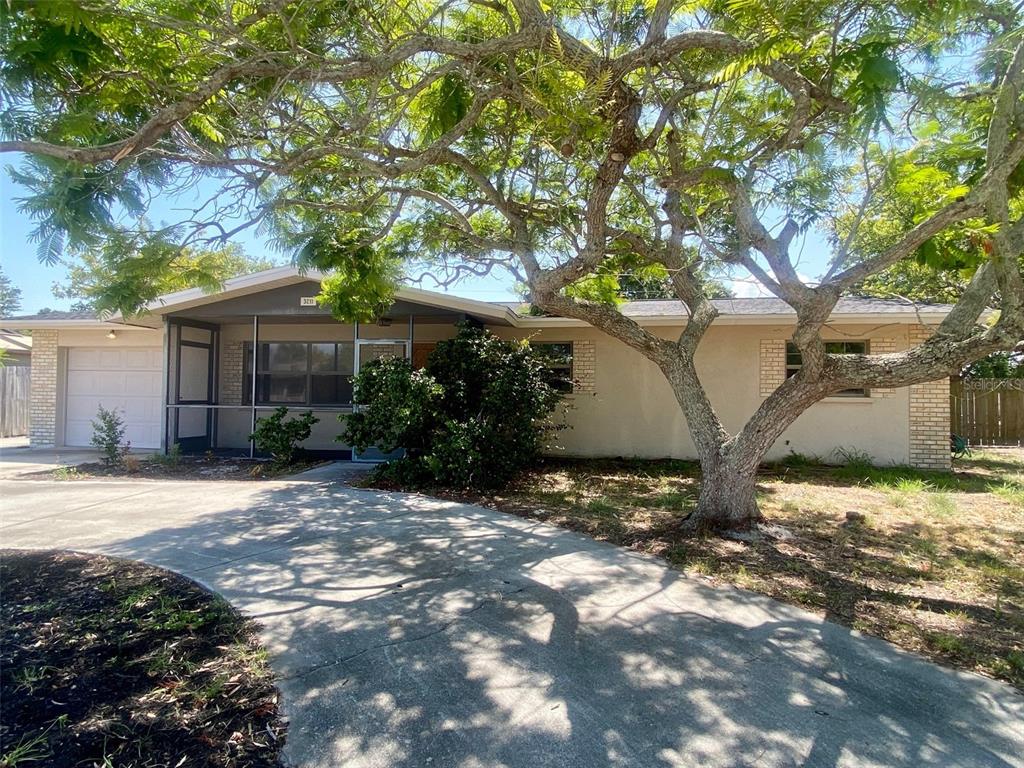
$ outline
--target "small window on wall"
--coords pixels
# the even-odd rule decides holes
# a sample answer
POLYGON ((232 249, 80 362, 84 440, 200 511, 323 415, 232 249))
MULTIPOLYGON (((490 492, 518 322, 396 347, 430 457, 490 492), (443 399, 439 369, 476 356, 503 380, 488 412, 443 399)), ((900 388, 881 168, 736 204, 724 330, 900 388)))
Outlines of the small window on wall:
POLYGON ((570 394, 573 390, 573 347, 571 342, 563 342, 553 343, 532 343, 531 346, 545 361, 547 383, 556 391, 570 394))
MULTIPOLYGON (((868 341, 826 341, 825 346, 826 352, 830 354, 868 354, 868 341)), ((786 378, 793 377, 802 366, 802 359, 800 351, 793 342, 786 342, 786 378)), ((845 397, 865 397, 869 394, 865 388, 852 388, 837 392, 834 396, 845 397)))
MULTIPOLYGON (((267 342, 258 345, 256 392, 256 402, 260 405, 335 406, 352 404, 352 378, 354 367, 354 346, 352 342, 267 342)), ((252 345, 247 343, 245 350, 243 398, 246 404, 251 403, 252 381, 252 345)))

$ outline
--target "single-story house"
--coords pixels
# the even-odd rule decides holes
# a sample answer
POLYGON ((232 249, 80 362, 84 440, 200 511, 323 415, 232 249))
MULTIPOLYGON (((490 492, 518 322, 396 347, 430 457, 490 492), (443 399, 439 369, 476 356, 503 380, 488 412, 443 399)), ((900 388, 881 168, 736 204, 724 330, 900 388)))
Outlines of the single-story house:
MULTIPOLYGON (((341 324, 316 304, 320 276, 283 267, 229 280, 218 294, 189 289, 161 297, 142 318, 100 318, 84 313, 54 313, 3 320, 5 326, 33 330, 30 444, 37 446, 88 446, 98 405, 122 410, 132 447, 162 449, 178 443, 183 450, 250 450, 248 439, 255 419, 280 405, 313 412, 321 418, 305 445, 309 450, 351 452, 334 440, 342 429, 337 419, 352 411, 352 375, 370 360, 387 355, 402 355, 421 365, 436 343, 455 334, 457 321, 475 322, 506 338, 526 338, 557 353, 571 377, 569 428, 560 432, 551 450, 569 456, 695 457, 694 446, 671 390, 657 367, 627 346, 579 320, 522 314, 513 306, 410 288, 400 288, 391 307, 373 324, 341 324)), ((858 390, 825 399, 800 416, 771 450, 770 459, 794 452, 828 458, 850 450, 877 462, 948 468, 949 402, 947 379, 905 388, 858 390)), ((738 430, 766 396, 800 365, 799 353, 787 344, 796 318, 789 306, 774 298, 718 299, 720 313, 698 351, 698 364, 712 401, 729 430, 738 430)), ((881 353, 900 350, 922 341, 950 307, 911 305, 900 301, 848 298, 838 302, 828 328, 836 351, 881 353)), ((683 305, 675 300, 627 302, 622 311, 653 332, 676 338, 687 319, 683 305)))

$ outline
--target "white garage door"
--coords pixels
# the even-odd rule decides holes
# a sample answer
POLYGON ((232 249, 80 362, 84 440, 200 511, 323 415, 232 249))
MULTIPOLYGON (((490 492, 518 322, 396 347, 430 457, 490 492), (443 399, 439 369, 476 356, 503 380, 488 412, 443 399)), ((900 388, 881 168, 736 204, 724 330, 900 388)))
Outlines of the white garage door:
POLYGON ((98 348, 72 348, 68 350, 67 367, 66 412, 64 442, 70 446, 89 446, 93 431, 92 422, 99 406, 120 411, 126 425, 126 438, 133 448, 158 448, 160 444, 162 353, 160 347, 121 348, 102 347, 98 348))

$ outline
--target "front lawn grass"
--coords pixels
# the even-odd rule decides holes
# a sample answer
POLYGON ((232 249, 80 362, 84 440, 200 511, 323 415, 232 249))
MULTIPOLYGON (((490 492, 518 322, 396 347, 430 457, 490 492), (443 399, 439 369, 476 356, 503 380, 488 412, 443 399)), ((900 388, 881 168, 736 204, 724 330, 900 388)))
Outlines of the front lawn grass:
POLYGON ((0 556, 0 691, 0 767, 51 766, 55 768, 131 766, 137 768, 187 766, 266 768, 277 765, 285 727, 278 714, 277 693, 252 624, 221 599, 180 575, 141 563, 66 552, 4 551, 0 556))
POLYGON ((958 461, 955 473, 929 472, 900 467, 873 467, 856 460, 845 466, 827 466, 800 455, 763 468, 759 480, 759 500, 766 522, 784 528, 790 536, 749 542, 717 537, 693 538, 680 532, 678 523, 697 500, 700 474, 696 463, 675 461, 553 461, 528 474, 502 493, 484 497, 438 491, 439 495, 474 501, 583 532, 597 538, 663 557, 679 569, 717 581, 727 582, 811 609, 836 622, 881 637, 946 664, 1000 678, 1024 690, 1024 449, 978 451, 970 460, 958 461))

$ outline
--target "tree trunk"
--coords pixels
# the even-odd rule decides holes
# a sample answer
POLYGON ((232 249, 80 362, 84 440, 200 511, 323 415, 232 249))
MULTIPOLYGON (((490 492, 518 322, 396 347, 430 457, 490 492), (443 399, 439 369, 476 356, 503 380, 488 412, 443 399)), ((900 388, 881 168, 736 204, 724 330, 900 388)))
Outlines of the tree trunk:
POLYGON ((702 532, 749 529, 762 518, 756 499, 756 465, 752 468, 741 468, 733 465, 728 459, 709 462, 701 461, 701 485, 697 507, 687 520, 687 528, 702 532))

